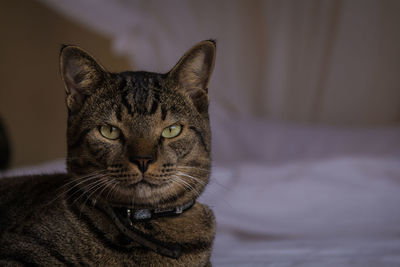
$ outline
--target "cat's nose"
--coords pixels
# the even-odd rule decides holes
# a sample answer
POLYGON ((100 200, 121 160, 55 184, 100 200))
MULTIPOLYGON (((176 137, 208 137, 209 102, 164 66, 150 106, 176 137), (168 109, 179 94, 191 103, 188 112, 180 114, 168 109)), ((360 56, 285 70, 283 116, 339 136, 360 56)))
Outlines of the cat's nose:
POLYGON ((153 163, 154 161, 154 157, 151 155, 144 155, 142 156, 133 156, 129 158, 130 161, 138 166, 139 170, 143 173, 147 171, 149 164, 153 163))

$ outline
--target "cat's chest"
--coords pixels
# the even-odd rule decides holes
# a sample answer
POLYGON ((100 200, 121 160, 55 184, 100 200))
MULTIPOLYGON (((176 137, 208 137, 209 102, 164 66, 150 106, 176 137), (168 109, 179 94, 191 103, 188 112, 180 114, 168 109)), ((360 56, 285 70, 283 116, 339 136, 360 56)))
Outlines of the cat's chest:
POLYGON ((197 203, 193 207, 179 216, 165 217, 144 221, 134 221, 129 225, 122 226, 117 220, 102 212, 87 213, 87 216, 82 216, 81 210, 79 219, 81 223, 84 223, 85 227, 89 227, 92 233, 97 233, 97 238, 107 238, 114 243, 121 246, 135 247, 140 246, 140 242, 135 242, 136 237, 140 236, 146 239, 159 241, 163 243, 176 244, 189 244, 203 242, 203 243, 213 239, 215 230, 213 213, 207 206, 197 203))
POLYGON ((182 253, 179 259, 173 259, 155 252, 160 248, 150 248, 135 239, 134 235, 127 233, 114 225, 112 221, 104 217, 104 214, 99 213, 93 214, 86 214, 81 212, 78 222, 81 228, 76 230, 81 232, 80 236, 75 237, 80 240, 78 243, 87 243, 86 251, 99 260, 109 262, 109 264, 116 265, 135 262, 139 260, 141 265, 145 265, 146 261, 150 266, 157 262, 162 265, 180 266, 191 266, 190 262, 196 259, 196 262, 202 262, 209 258, 211 251, 212 243, 214 236, 214 220, 212 212, 207 207, 200 204, 195 204, 190 210, 179 216, 175 217, 168 217, 142 222, 134 222, 130 230, 128 226, 125 231, 130 231, 144 239, 167 248, 167 249, 178 246, 182 253))

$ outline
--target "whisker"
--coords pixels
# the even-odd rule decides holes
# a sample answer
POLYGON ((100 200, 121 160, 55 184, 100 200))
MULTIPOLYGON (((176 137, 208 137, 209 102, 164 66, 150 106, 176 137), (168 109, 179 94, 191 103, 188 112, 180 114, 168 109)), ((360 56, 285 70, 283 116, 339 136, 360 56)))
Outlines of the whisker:
POLYGON ((173 177, 171 177, 171 181, 179 185, 186 191, 188 191, 188 189, 190 189, 187 185, 183 184, 179 178, 175 176, 173 177))
MULTIPOLYGON (((215 180, 216 179, 210 179, 210 184, 215 184, 221 187, 226 190, 229 190, 229 188, 215 180)), ((184 173, 180 171, 177 171, 180 173, 185 176, 196 180, 196 178, 199 183, 200 181, 198 180, 199 178, 194 177, 188 174, 189 173, 184 173)), ((204 185, 205 185, 207 184, 202 181, 204 185)))
MULTIPOLYGON (((85 176, 73 178, 73 179, 56 190, 57 194, 57 196, 46 205, 49 205, 63 196, 75 188, 80 187, 78 186, 85 182, 91 181, 98 178, 98 175, 102 173, 101 170, 100 172, 96 172, 89 174, 85 176), (68 188, 67 187, 71 185, 73 184, 74 185, 68 188), (77 183, 75 182, 80 181, 77 183)), ((73 194, 74 195, 76 192, 73 194)))
POLYGON ((96 175, 102 174, 106 172, 106 170, 100 170, 102 171, 97 171, 84 176, 79 176, 75 178, 71 179, 72 180, 63 185, 58 189, 56 190, 59 190, 71 184, 80 180, 82 180, 88 178, 92 178, 94 176, 98 176, 96 175))
POLYGON ((202 168, 190 166, 179 166, 175 169, 193 169, 206 172, 212 172, 208 169, 202 168))
POLYGON ((194 180, 195 181, 203 185, 206 185, 206 183, 198 178, 192 176, 188 174, 178 171, 177 174, 180 175, 187 177, 194 180))
POLYGON ((118 184, 115 180, 114 182, 114 179, 110 181, 114 184, 113 186, 109 191, 106 197, 106 201, 110 199, 108 198, 112 196, 111 192, 115 189, 118 184))
POLYGON ((101 195, 105 190, 106 189, 115 182, 111 181, 113 180, 106 180, 108 181, 104 184, 104 188, 98 193, 94 199, 96 203, 96 199, 100 196, 101 196, 101 195))
POLYGON ((75 199, 72 204, 76 203, 81 197, 88 193, 100 184, 104 182, 105 181, 101 178, 103 177, 99 177, 99 179, 85 186, 83 186, 81 194, 76 198, 75 199))
POLYGON ((200 195, 200 193, 189 183, 183 179, 181 178, 183 177, 176 176, 172 176, 175 178, 183 184, 185 184, 190 191, 194 191, 195 194, 198 198, 200 195))
MULTIPOLYGON (((92 190, 94 190, 88 195, 87 195, 86 199, 81 205, 81 210, 80 208, 81 212, 84 206, 85 206, 87 202, 91 197, 93 195, 100 190, 101 190, 100 193, 104 191, 104 189, 106 189, 110 181, 106 180, 107 179, 102 179, 102 181, 96 186, 91 189, 92 190)), ((98 193, 97 196, 99 195, 98 193)), ((104 178, 103 176, 102 178, 104 178)))
MULTIPOLYGON (((63 195, 67 193, 73 189, 77 188, 78 187, 82 184, 86 182, 93 181, 91 180, 98 179, 98 175, 94 175, 89 177, 88 177, 75 184, 64 191, 60 193, 62 194, 59 195, 63 195)), ((76 182, 75 180, 74 182, 76 182)))
MULTIPOLYGON (((211 179, 210 182, 210 184, 215 184, 219 186, 223 189, 227 191, 230 190, 225 185, 218 183, 215 179, 211 179)), ((178 172, 178 173, 182 174, 186 174, 183 176, 188 177, 194 179, 196 178, 186 173, 178 172)), ((229 206, 231 206, 229 202, 228 202, 223 198, 222 197, 222 201, 226 203, 229 206)), ((211 187, 210 190, 214 188, 212 187, 211 187)), ((207 192, 211 193, 210 191, 207 192)), ((218 190, 217 191, 218 193, 218 190)))

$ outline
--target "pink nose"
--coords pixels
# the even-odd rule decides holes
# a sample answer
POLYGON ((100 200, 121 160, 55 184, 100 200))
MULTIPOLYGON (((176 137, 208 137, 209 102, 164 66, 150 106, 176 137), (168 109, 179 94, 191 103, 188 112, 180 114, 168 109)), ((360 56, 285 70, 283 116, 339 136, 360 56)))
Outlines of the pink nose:
POLYGON ((147 171, 149 164, 152 164, 150 163, 154 162, 154 157, 150 155, 147 155, 143 156, 134 156, 130 158, 130 161, 138 166, 139 170, 143 173, 147 171))

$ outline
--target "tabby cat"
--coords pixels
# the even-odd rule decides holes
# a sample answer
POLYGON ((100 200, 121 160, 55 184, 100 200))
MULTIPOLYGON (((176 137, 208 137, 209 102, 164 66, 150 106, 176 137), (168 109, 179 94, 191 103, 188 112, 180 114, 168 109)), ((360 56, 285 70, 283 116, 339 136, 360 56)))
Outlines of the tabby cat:
POLYGON ((59 265, 112 266, 209 266, 215 226, 213 213, 208 207, 197 202, 197 198, 208 182, 210 170, 210 131, 208 109, 208 84, 214 64, 216 47, 214 41, 208 40, 196 45, 185 54, 171 71, 165 74, 140 71, 115 73, 108 72, 85 51, 75 46, 64 46, 60 53, 60 70, 65 84, 68 113, 67 140, 67 173, 0 179, 0 264, 8 266, 55 266, 59 265))

